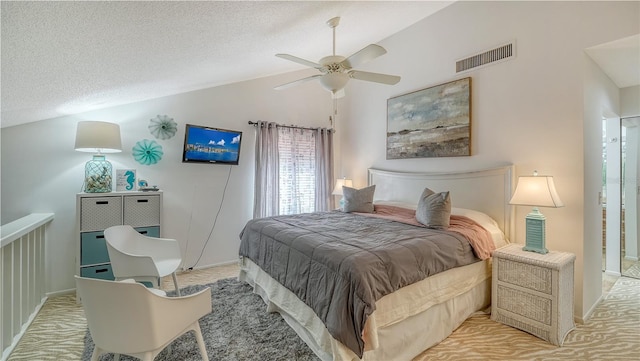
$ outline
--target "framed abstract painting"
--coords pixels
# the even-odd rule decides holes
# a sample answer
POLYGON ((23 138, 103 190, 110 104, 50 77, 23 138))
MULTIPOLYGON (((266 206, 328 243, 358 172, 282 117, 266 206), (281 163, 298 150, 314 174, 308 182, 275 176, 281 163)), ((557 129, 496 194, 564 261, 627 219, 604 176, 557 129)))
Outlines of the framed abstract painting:
POLYGON ((471 156, 471 78, 468 77, 387 99, 387 159, 471 156))

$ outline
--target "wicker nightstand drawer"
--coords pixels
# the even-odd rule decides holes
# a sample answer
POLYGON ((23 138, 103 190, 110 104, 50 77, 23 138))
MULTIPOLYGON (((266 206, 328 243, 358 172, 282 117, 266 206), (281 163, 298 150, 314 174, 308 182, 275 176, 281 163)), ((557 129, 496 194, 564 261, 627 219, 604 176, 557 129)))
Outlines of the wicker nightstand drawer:
POLYGON ((551 299, 542 297, 515 289, 498 285, 497 296, 498 308, 504 310, 514 313, 527 318, 547 325, 551 325, 552 304, 551 299))
POLYGON ((498 259, 498 280, 523 287, 548 294, 551 294, 551 277, 552 273, 551 269, 505 259, 498 259))
POLYGON ((527 332, 556 345, 562 345, 565 337, 575 326, 573 319, 573 271, 575 256, 569 253, 559 252, 551 252, 545 254, 523 251, 521 245, 513 244, 496 250, 493 254, 492 306, 491 319, 527 332))

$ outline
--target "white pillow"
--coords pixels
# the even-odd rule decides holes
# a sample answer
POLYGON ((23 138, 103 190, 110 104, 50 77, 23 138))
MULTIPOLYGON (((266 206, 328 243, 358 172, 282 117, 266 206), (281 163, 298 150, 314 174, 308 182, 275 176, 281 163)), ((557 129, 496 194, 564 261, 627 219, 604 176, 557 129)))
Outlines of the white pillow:
POLYGON ((485 213, 473 210, 461 208, 452 207, 451 214, 454 215, 464 216, 473 220, 479 224, 488 231, 489 231, 494 241, 496 248, 503 247, 509 243, 504 234, 495 220, 485 213))
POLYGON ((385 205, 399 207, 414 210, 418 209, 417 208, 417 204, 413 203, 394 201, 385 201, 377 200, 373 202, 375 203, 373 204, 380 205, 385 205))

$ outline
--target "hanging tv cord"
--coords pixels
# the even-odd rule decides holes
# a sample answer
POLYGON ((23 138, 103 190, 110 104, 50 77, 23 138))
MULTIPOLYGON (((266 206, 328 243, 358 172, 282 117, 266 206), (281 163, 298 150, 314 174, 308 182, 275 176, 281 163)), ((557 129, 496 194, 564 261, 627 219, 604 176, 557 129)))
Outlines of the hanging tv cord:
MULTIPOLYGON (((198 258, 194 264, 190 267, 188 267, 188 270, 193 270, 200 260, 203 255, 204 251, 210 240, 213 232, 217 223, 217 220, 222 208, 226 193, 227 188, 229 181, 231 173, 232 165, 229 165, 229 170, 228 174, 223 191, 222 197, 220 203, 220 204, 213 222, 212 226, 205 243, 202 248, 198 258)), ((188 247, 188 240, 187 245, 188 247)), ((190 223, 191 225, 191 220, 190 223)))

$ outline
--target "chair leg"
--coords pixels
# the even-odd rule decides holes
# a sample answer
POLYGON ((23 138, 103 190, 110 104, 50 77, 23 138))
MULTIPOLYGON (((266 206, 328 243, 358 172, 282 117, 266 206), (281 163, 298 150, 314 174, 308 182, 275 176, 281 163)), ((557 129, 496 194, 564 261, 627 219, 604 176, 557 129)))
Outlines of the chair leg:
POLYGON ((178 297, 182 296, 181 295, 177 280, 176 273, 174 272, 173 271, 172 276, 176 292, 178 297))
POLYGON ((94 349, 91 357, 91 361, 98 361, 99 359, 100 353, 101 355, 100 349, 96 346, 94 346, 94 349))
POLYGON ((197 342, 202 358, 203 361, 209 361, 208 355, 205 346, 198 320, 197 322, 196 320, 194 330, 197 342))

